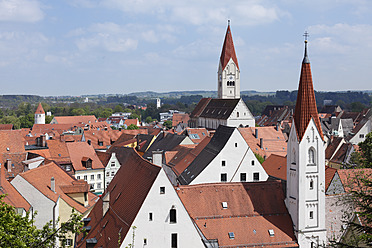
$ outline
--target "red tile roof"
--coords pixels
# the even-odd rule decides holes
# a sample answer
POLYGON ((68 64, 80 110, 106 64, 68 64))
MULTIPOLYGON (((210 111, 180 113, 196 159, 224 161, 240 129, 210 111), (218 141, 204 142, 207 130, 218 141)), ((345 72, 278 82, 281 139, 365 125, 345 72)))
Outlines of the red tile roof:
POLYGON ((268 175, 282 180, 287 180, 287 157, 274 154, 271 154, 262 164, 262 165, 268 175))
POLYGON ((330 144, 327 147, 325 151, 325 158, 329 160, 330 159, 332 158, 337 151, 337 148, 338 150, 340 144, 343 140, 343 138, 341 137, 333 137, 331 140, 330 144))
POLYGON ((205 108, 212 99, 213 98, 202 98, 199 102, 195 107, 191 114, 190 113, 190 118, 192 118, 199 117, 202 113, 205 108))
POLYGON ((314 121, 322 140, 324 140, 323 134, 318 114, 313 86, 312 76, 311 71, 310 63, 307 57, 307 43, 305 43, 305 57, 302 64, 301 73, 299 84, 298 92, 295 110, 294 116, 294 120, 297 136, 300 142, 302 140, 303 136, 308 125, 312 117, 314 121))
POLYGON ((206 137, 210 137, 210 135, 207 129, 205 128, 186 128, 185 132, 183 133, 186 135, 196 144, 198 144, 206 137), (200 138, 198 139, 196 138, 192 135, 195 134, 200 138))
POLYGON ((35 112, 35 114, 45 114, 45 112, 40 102, 35 112))
POLYGON ((104 121, 98 121, 96 122, 91 123, 87 124, 86 123, 85 129, 92 130, 112 130, 112 129, 108 123, 104 121))
POLYGON ((281 130, 276 130, 276 128, 272 126, 266 127, 254 127, 238 128, 239 132, 240 132, 247 143, 254 153, 258 154, 263 157, 268 157, 273 154, 284 156, 287 154, 287 146, 286 139, 283 134, 281 130), (256 131, 257 130, 258 138, 255 137, 256 131), (261 142, 262 138, 263 147, 260 146, 261 142))
POLYGON ((29 210, 31 206, 14 187, 10 184, 5 175, 6 173, 4 165, 0 165, 0 194, 7 194, 4 199, 4 202, 17 208, 23 208, 27 211, 29 210))
POLYGON ((189 114, 186 114, 174 113, 172 119, 172 127, 176 127, 179 123, 183 123, 187 124, 189 120, 189 114))
POLYGON ((87 168, 83 166, 82 161, 84 157, 86 158, 90 158, 92 161, 92 169, 104 169, 104 167, 101 162, 96 153, 95 152, 93 147, 84 142, 74 142, 72 143, 66 143, 66 144, 71 160, 73 166, 76 171, 82 170, 86 170, 87 168))
POLYGON ((88 124, 93 123, 98 121, 94 115, 88 115, 86 116, 55 116, 54 118, 57 124, 88 124))
POLYGON ((137 117, 136 119, 125 119, 124 124, 128 126, 132 125, 132 124, 136 126, 140 125, 139 124, 137 117))
POLYGON ((21 153, 25 152, 24 142, 24 138, 22 136, 20 131, 18 130, 1 130, 0 133, 0 153, 21 153))
POLYGON ((118 138, 122 135, 123 131, 115 130, 85 130, 84 132, 85 140, 86 142, 91 141, 91 145, 96 149, 106 149, 119 139, 118 138), (102 145, 100 145, 100 142, 102 142, 102 145))
MULTIPOLYGON (((58 201, 58 197, 60 197, 69 205, 74 208, 81 213, 84 213, 90 208, 94 205, 97 198, 93 193, 88 192, 88 205, 89 206, 85 207, 81 204, 73 199, 64 192, 63 187, 68 190, 68 187, 72 187, 78 181, 69 175, 62 169, 53 162, 31 170, 18 175, 22 177, 48 198, 54 202, 58 201), (51 181, 52 176, 55 180, 55 193, 50 189, 51 181)), ((82 188, 80 183, 77 183, 76 186, 84 192, 86 192, 84 188, 82 188)))
POLYGON ((222 50, 220 60, 220 62, 223 70, 225 68, 231 57, 239 70, 239 67, 237 57, 235 51, 234 45, 230 28, 230 25, 228 25, 222 50))
POLYGON ((180 186, 176 191, 190 216, 203 234, 208 240, 217 239, 219 247, 249 247, 254 245, 258 247, 291 247, 298 246, 294 234, 292 221, 284 202, 284 195, 281 183, 277 181, 269 182, 247 183, 220 183, 180 186), (234 232, 234 239, 229 238, 228 232, 234 232), (274 231, 274 237, 269 236, 269 229, 274 231), (226 202, 227 208, 223 208, 222 202, 226 202))
POLYGON ((12 130, 13 128, 13 124, 0 124, 0 130, 12 130))
POLYGON ((361 190, 360 187, 362 186, 358 185, 360 183, 360 179, 367 178, 372 178, 372 169, 368 168, 364 168, 362 169, 342 169, 338 170, 338 173, 342 182, 346 192, 351 192, 352 190, 356 191, 361 190))
POLYGON ((79 240, 78 247, 85 247, 87 239, 93 238, 97 239, 96 247, 116 247, 118 242, 123 240, 130 228, 145 199, 153 184, 161 168, 149 162, 141 157, 134 149, 128 148, 117 148, 116 154, 123 153, 124 160, 121 167, 109 185, 104 194, 110 193, 109 202, 110 206, 107 213, 103 216, 102 206, 103 206, 102 197, 95 205, 88 217, 91 219, 88 225, 91 226, 91 230, 82 241, 82 235, 77 239, 79 240), (119 240, 119 231, 121 239, 119 240))
POLYGON ((330 166, 326 166, 325 169, 325 192, 327 192, 328 188, 332 181, 334 177, 337 172, 337 169, 329 167, 330 166))

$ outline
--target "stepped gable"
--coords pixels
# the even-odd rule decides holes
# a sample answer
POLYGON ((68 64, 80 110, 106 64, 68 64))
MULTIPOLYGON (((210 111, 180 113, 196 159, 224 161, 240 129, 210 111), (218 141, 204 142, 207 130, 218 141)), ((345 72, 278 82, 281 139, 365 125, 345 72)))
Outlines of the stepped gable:
POLYGON ((299 141, 301 141, 308 125, 312 117, 314 121, 322 140, 324 140, 324 138, 318 114, 313 86, 312 76, 311 71, 310 62, 307 55, 307 41, 305 41, 305 51, 304 58, 302 63, 301 74, 300 78, 297 98, 294 116, 294 120, 297 136, 299 141))
POLYGON ((161 168, 149 162, 141 157, 134 149, 130 148, 116 147, 114 149, 119 161, 122 165, 106 190, 104 196, 100 198, 88 216, 89 222, 87 224, 92 228, 85 236, 81 233, 78 239, 77 247, 86 247, 89 241, 94 240, 97 242, 95 247, 117 247, 118 242, 122 242, 125 237, 130 230, 133 222, 159 173, 161 168), (108 192, 109 194, 107 213, 103 214, 103 200, 108 192))
POLYGON ((40 102, 35 112, 35 114, 45 114, 45 112, 40 102))
POLYGON ((218 119, 228 119, 241 99, 239 98, 237 99, 211 99, 200 115, 200 117, 218 119))
MULTIPOLYGON (((192 162, 188 167, 187 165, 187 172, 185 168, 183 171, 177 170, 181 174, 178 178, 179 182, 184 185, 189 184, 206 168, 209 164, 220 152, 222 150, 233 133, 236 127, 231 127, 220 125, 217 129, 215 133, 210 141, 192 162)), ((198 145, 201 146, 202 143, 198 145)))
POLYGON ((225 68, 231 57, 239 70, 239 67, 237 57, 236 55, 233 41, 230 26, 230 24, 229 23, 226 33, 224 43, 222 49, 220 60, 220 61, 222 68, 225 68))
POLYGON ((267 182, 227 183, 213 183, 183 186, 179 186, 176 191, 191 218, 205 238, 211 242, 218 242, 218 247, 298 247, 293 231, 293 224, 284 202, 284 195, 282 185, 279 181, 265 181, 267 182), (230 235, 235 236, 232 239, 230 235))

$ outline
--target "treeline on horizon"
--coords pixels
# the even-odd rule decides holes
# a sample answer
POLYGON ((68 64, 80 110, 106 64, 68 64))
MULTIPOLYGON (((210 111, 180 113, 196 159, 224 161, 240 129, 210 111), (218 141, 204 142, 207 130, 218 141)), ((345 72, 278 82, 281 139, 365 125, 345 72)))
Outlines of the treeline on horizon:
MULTIPOLYGON (((46 123, 50 122, 54 116, 72 115, 94 115, 98 118, 106 118, 117 112, 128 112, 132 113, 132 118, 138 118, 148 122, 159 119, 159 113, 174 109, 188 113, 192 112, 196 105, 203 96, 199 95, 182 96, 179 98, 161 98, 162 106, 158 110, 156 107, 156 99, 142 98, 131 95, 124 95, 101 97, 90 99, 88 103, 83 102, 85 98, 79 97, 44 97, 32 95, 0 95, 0 123, 6 124, 10 123, 13 124, 15 129, 32 127, 34 120, 34 113, 39 102, 41 102, 45 111, 50 111, 53 116, 46 117, 46 123), (137 108, 139 106, 148 106, 145 110, 137 108)), ((318 109, 322 108, 324 104, 324 100, 331 100, 333 105, 339 105, 342 109, 353 112, 359 112, 366 108, 371 108, 372 97, 366 93, 360 92, 349 91, 347 92, 315 92, 318 109)), ((266 96, 262 95, 241 95, 254 116, 259 116, 267 105, 280 105, 295 106, 297 95, 297 91, 276 91, 275 94, 266 96)))

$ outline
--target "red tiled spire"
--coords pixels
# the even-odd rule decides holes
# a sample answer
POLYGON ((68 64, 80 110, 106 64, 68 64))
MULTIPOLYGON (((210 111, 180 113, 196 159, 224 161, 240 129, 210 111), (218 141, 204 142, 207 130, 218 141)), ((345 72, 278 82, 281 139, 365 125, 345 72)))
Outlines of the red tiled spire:
POLYGON ((307 56, 307 40, 305 40, 305 51, 304 58, 302 63, 301 74, 300 78, 297 98, 294 116, 294 121, 297 135, 300 142, 312 117, 317 127, 317 129, 323 141, 324 139, 322 131, 317 109, 314 91, 313 86, 310 62, 307 56))
POLYGON ((35 114, 45 114, 44 110, 40 102, 35 112, 35 114))
POLYGON ((221 54, 220 61, 223 69, 224 69, 230 59, 231 57, 239 70, 239 67, 237 57, 236 55, 234 46, 231 32, 230 27, 230 20, 228 23, 228 27, 226 33, 224 42, 221 54))

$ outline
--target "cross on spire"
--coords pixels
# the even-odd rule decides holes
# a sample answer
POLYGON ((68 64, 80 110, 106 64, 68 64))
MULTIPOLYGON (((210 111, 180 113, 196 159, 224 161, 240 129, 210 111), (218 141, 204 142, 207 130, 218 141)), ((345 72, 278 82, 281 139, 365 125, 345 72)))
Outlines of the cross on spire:
POLYGON ((305 37, 305 42, 307 42, 307 38, 309 37, 309 34, 306 30, 303 36, 305 37))

